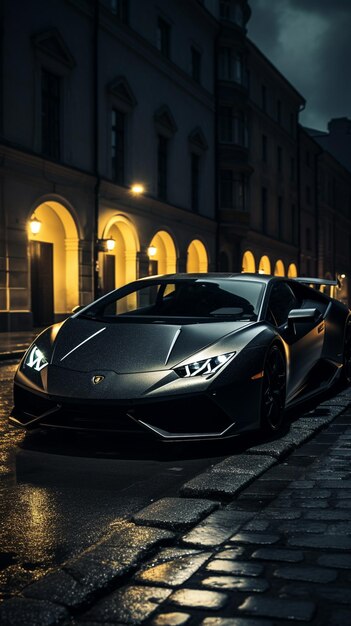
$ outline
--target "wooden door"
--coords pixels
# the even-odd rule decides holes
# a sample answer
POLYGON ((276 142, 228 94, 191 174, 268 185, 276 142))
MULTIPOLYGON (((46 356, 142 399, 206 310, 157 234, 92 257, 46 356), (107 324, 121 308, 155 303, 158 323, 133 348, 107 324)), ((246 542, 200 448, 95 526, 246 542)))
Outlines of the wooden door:
POLYGON ((53 277, 53 244, 39 241, 31 241, 30 249, 31 255, 31 296, 33 320, 33 325, 36 327, 48 326, 54 323, 54 300, 53 277))
POLYGON ((157 275, 158 273, 158 261, 153 259, 150 259, 149 262, 149 268, 148 270, 149 276, 157 275))
POLYGON ((111 254, 104 254, 103 271, 103 293, 105 294, 115 289, 115 256, 111 254))

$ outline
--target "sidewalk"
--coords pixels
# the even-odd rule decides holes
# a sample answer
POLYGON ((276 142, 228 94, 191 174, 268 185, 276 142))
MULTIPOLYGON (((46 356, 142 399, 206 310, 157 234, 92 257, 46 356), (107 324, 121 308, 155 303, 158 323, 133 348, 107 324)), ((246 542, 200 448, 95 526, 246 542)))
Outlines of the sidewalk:
POLYGON ((349 626, 351 618, 351 387, 291 423, 289 431, 278 439, 256 444, 241 453, 230 456, 184 484, 176 497, 166 497, 152 503, 129 519, 116 519, 102 540, 33 583, 0 606, 0 621, 3 626, 48 626, 53 624, 92 626, 100 625, 197 626, 286 626, 293 623, 315 626, 349 626))
POLYGON ((24 353, 33 340, 39 333, 42 329, 34 329, 30 331, 4 332, 0 332, 0 360, 17 359, 21 358, 24 353))

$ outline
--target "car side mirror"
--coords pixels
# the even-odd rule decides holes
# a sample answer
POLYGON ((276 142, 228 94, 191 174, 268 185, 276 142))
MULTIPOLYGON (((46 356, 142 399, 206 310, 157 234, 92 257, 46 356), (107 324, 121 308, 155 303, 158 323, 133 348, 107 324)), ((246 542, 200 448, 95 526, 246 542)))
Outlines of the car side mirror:
POLYGON ((305 309, 293 309, 289 312, 288 319, 288 324, 289 328, 293 328, 295 331, 295 323, 316 323, 320 315, 320 311, 315 308, 307 308, 305 309))

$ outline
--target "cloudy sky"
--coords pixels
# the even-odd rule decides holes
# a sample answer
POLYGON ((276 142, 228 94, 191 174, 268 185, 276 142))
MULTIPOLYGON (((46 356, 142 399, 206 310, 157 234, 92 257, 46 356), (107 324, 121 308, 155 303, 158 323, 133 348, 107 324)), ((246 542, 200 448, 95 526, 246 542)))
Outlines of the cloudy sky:
POLYGON ((307 101, 306 110, 300 115, 302 124, 326 131, 328 121, 333 117, 351 117, 351 0, 249 0, 252 12, 251 18, 248 24, 248 34, 250 38, 302 95, 307 101))

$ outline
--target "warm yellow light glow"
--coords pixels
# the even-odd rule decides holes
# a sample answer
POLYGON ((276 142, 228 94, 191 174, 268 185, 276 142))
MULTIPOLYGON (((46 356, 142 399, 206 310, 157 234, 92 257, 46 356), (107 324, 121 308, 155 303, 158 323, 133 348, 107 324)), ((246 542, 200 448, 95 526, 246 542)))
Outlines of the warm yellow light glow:
POLYGON ((346 277, 346 276, 344 273, 340 275, 341 280, 342 279, 345 279, 346 277))
POLYGON ((153 257, 155 256, 157 252, 157 248, 154 246, 152 245, 148 247, 148 255, 149 257, 153 257))
POLYGON ((34 235, 38 234, 40 231, 42 223, 41 222, 35 215, 34 213, 29 223, 31 233, 34 235))
POLYGON ((186 273, 199 273, 208 271, 208 257, 206 249, 204 244, 199 240, 194 239, 190 244, 187 251, 187 258, 186 273))
POLYGON ((176 250, 173 239, 167 231, 158 231, 151 240, 149 247, 153 247, 157 250, 152 260, 157 260, 158 266, 158 274, 171 274, 176 272, 177 260, 176 250))
POLYGON ((112 238, 108 238, 106 241, 106 247, 107 251, 113 251, 115 248, 115 243, 116 243, 114 239, 112 238))
POLYGON ((291 263, 288 268, 288 277, 292 278, 297 277, 297 268, 295 264, 293 263, 291 263))
POLYGON ((269 256, 263 255, 260 260, 258 265, 260 274, 267 274, 267 275, 271 274, 271 263, 268 257, 269 256))
POLYGON ((242 272, 245 273, 255 273, 256 269, 256 265, 254 256, 251 251, 248 250, 244 252, 242 260, 242 272))
POLYGON ((131 190, 133 194, 139 195, 143 193, 144 193, 145 189, 144 185, 143 185, 139 183, 136 183, 131 186, 131 190))

